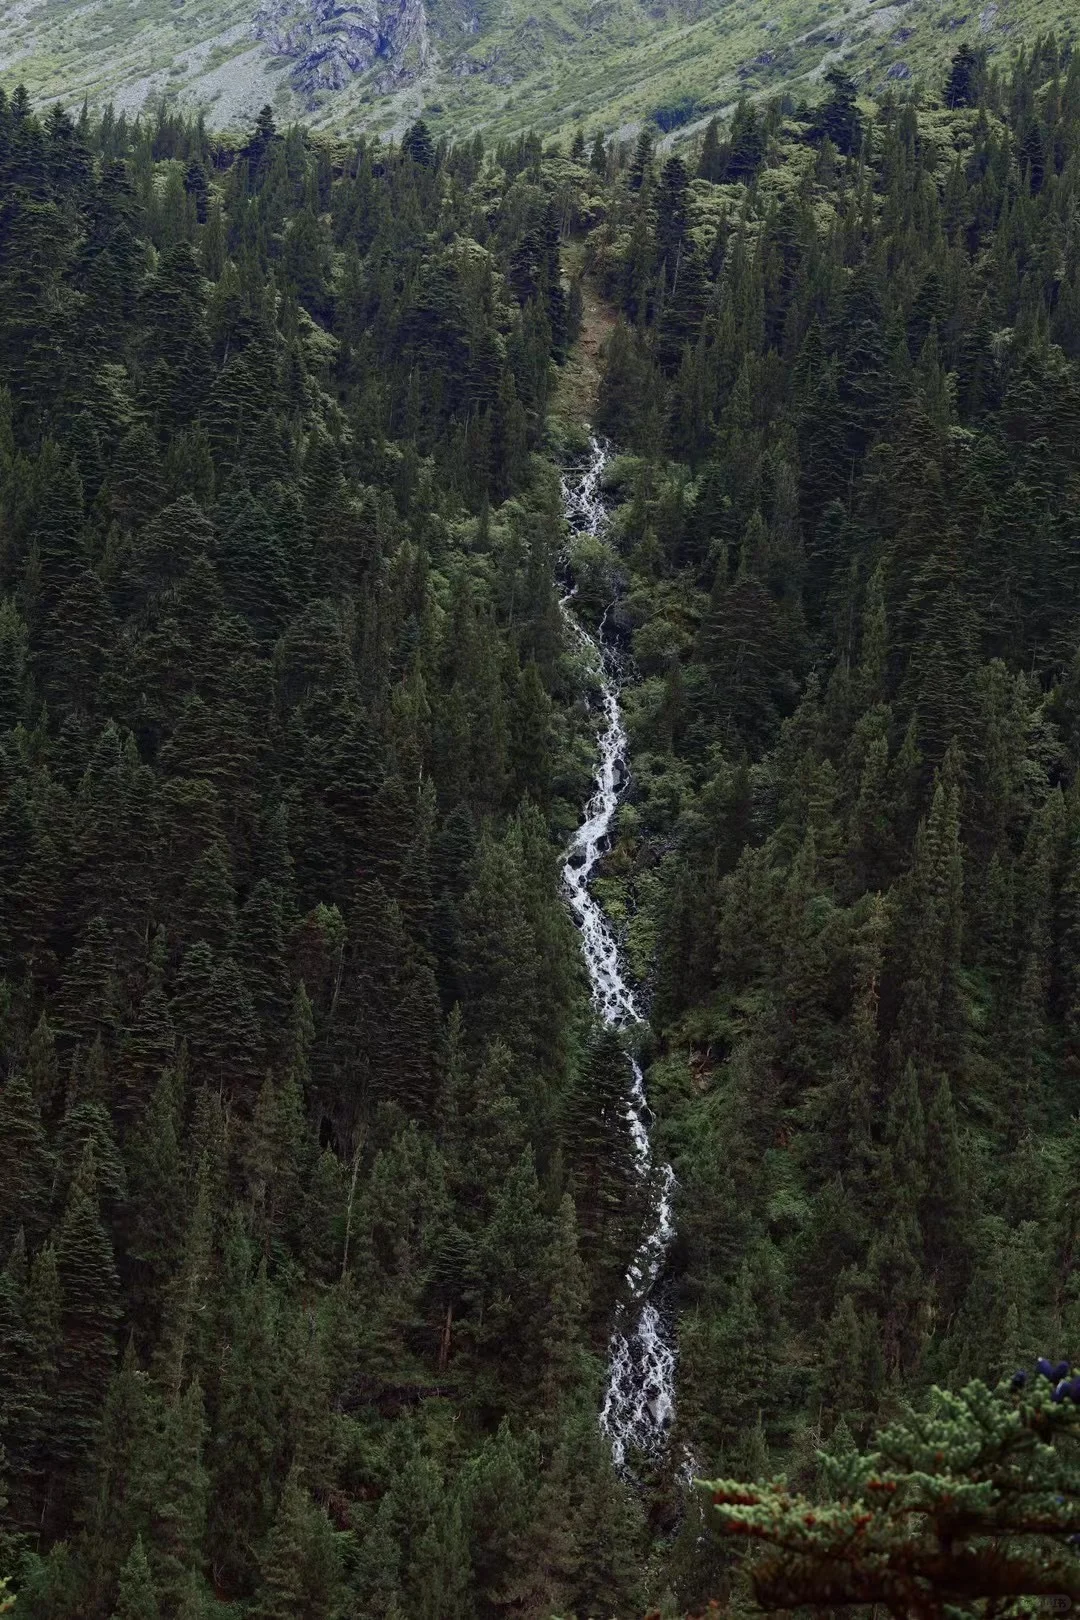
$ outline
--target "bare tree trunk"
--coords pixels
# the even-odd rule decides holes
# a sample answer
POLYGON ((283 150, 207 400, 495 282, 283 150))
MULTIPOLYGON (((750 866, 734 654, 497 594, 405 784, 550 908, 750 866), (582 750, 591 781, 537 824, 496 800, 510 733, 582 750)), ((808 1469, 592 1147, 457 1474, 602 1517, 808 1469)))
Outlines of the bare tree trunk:
POLYGON ((445 1319, 442 1330, 438 1361, 438 1370, 441 1374, 445 1369, 448 1361, 451 1345, 452 1311, 452 1303, 447 1306, 445 1319))
POLYGON ((347 1270, 351 1233, 352 1218, 362 1144, 362 1139, 358 1139, 353 1160, 350 1186, 347 1204, 346 1227, 343 1250, 342 1277, 343 1279, 347 1270))

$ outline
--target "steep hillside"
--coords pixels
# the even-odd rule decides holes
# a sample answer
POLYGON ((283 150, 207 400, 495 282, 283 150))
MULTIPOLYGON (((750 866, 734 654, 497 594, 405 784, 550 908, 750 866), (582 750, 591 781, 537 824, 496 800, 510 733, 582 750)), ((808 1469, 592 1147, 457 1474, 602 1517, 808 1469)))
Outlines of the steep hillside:
MULTIPOLYGON (((1080 479, 1080 58, 1044 43, 1007 80, 981 79, 968 53, 956 53, 942 108, 883 105, 862 125, 842 76, 812 118, 758 120, 743 108, 728 139, 710 138, 692 175, 678 153, 655 162, 644 139, 583 248, 600 292, 619 305, 593 421, 621 448, 608 470, 609 525, 588 559, 597 602, 615 593, 640 681, 622 689, 632 779, 597 893, 625 927, 631 970, 650 983, 652 1144, 679 1181, 666 1297, 679 1344, 675 1435, 703 1465, 743 1482, 782 1472, 810 1495, 823 1489, 819 1447, 840 1458, 929 1388, 1004 1377, 1047 1344, 1065 1355, 1080 1338, 1077 1220, 1080 1159, 1080 479)), ((673 1585, 688 1608, 721 1590, 722 1573, 691 1519, 671 1563, 673 1585)), ((759 1528, 785 1508, 736 1491, 726 1502, 760 1511, 759 1528)), ((1021 1612, 957 1603, 954 1617, 1021 1612)), ((891 1615, 941 1614, 913 1604, 891 1615)))
POLYGON ((636 122, 653 115, 665 129, 685 128, 734 101, 741 90, 770 94, 785 88, 813 99, 824 71, 841 60, 866 93, 940 71, 961 35, 1005 56, 1035 28, 1055 27, 1067 39, 1077 26, 1072 0, 991 0, 968 10, 957 0, 923 0, 869 5, 863 0, 546 0, 262 0, 15 0, 4 8, 0 40, 0 82, 10 89, 21 80, 37 98, 114 105, 131 113, 166 97, 189 111, 203 109, 214 128, 232 126, 270 102, 281 120, 293 117, 324 127, 399 131, 421 112, 436 131, 512 133, 531 126, 552 133, 582 122, 631 133, 636 122))
MULTIPOLYGON (((398 143, 329 141, 266 116, 224 144, 195 119, 79 117, 0 96, 0 1577, 25 1620, 631 1620, 650 1602, 665 1620, 720 1598, 724 1620, 750 1620, 744 1564, 699 1524, 687 1474, 739 1479, 716 1507, 789 1511, 760 1481, 781 1470, 809 1498, 903 1406, 1076 1349, 1080 1332, 1080 55, 1047 38, 1003 74, 961 49, 923 99, 858 103, 841 71, 815 109, 742 106, 685 158, 636 142, 552 153, 541 139, 437 144, 420 121, 398 143), (565 899, 561 853, 572 838, 604 920, 570 882, 589 971, 565 899), (652 1345, 661 1379, 623 1380, 628 1319, 652 1345), (575 585, 576 636, 559 601, 564 558, 575 585)), ((1018 1620, 1032 1610, 978 1603, 951 1603, 948 1620, 1018 1620)))

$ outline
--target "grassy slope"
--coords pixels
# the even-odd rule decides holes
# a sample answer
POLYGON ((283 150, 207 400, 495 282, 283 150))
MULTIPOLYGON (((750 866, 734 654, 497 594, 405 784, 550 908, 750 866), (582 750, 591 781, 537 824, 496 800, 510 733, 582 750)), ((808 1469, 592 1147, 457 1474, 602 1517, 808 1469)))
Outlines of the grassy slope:
POLYGON ((101 103, 111 95, 132 112, 149 96, 173 93, 189 104, 204 104, 215 128, 246 120, 264 102, 324 127, 394 131, 422 112, 434 126, 461 135, 479 127, 499 136, 534 126, 554 135, 581 123, 630 134, 640 119, 685 97, 696 103, 697 121, 731 104, 741 88, 767 95, 786 87, 812 97, 821 73, 841 59, 869 89, 879 90, 890 70, 935 83, 960 37, 978 39, 994 53, 1009 53, 1021 39, 1052 26, 1065 36, 1080 31, 1076 0, 908 0, 903 4, 846 0, 684 0, 683 5, 648 8, 637 0, 477 0, 429 0, 434 50, 428 67, 416 82, 394 86, 374 71, 315 106, 305 106, 290 93, 287 63, 272 60, 250 36, 255 0, 42 0, 15 0, 4 8, 0 34, 0 82, 9 88, 22 79, 35 96, 101 103))
POLYGON ((9 89, 21 79, 35 99, 56 97, 75 104, 85 97, 99 106, 108 99, 134 113, 147 98, 198 83, 198 99, 218 124, 274 99, 282 74, 251 37, 252 0, 117 0, 85 0, 77 5, 58 0, 18 0, 4 7, 0 24, 0 81, 9 89), (214 116, 223 104, 224 117, 214 116))

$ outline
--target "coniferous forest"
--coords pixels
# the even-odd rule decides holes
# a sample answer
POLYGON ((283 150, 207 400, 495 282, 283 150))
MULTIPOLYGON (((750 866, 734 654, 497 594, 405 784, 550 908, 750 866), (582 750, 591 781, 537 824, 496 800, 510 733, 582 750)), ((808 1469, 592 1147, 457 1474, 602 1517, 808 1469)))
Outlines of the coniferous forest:
POLYGON ((18 1620, 602 1620, 751 1604, 739 1556, 706 1531, 688 1476, 787 1477, 812 1499, 842 1460, 911 1404, 1080 1344, 1080 56, 1046 38, 998 69, 962 46, 946 81, 872 106, 837 69, 817 105, 748 102, 673 151, 584 129, 570 145, 435 141, 420 121, 397 143, 327 141, 263 116, 233 139, 168 110, 133 121, 0 99, 0 1551, 18 1620), (639 1043, 659 1151, 674 1166, 676 1231, 658 1293, 678 1351, 675 1424, 666 1451, 617 1473, 598 1423, 610 1329, 643 1224, 620 1038, 598 1027, 559 869, 595 769, 596 675, 559 610, 568 577, 584 622, 605 621, 620 654, 632 774, 597 888, 650 1014, 639 1043), (587 455, 589 426, 610 441, 602 534, 568 536, 559 473, 587 455), (579 368, 602 336, 595 398, 579 368))

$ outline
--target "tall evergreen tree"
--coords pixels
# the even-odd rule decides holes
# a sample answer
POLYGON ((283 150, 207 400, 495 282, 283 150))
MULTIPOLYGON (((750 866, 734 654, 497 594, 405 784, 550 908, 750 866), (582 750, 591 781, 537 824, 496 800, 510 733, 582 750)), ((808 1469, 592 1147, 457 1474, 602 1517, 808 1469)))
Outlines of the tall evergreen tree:
POLYGON ((57 1363, 54 1454, 65 1470, 53 1479, 54 1502, 72 1506, 84 1468, 88 1467, 98 1435, 102 1409, 116 1358, 116 1330, 120 1315, 118 1279, 111 1242, 100 1217, 95 1154, 92 1141, 88 1141, 71 1187, 59 1233, 56 1256, 60 1306, 60 1339, 57 1363))

